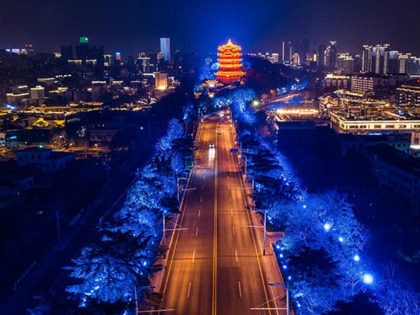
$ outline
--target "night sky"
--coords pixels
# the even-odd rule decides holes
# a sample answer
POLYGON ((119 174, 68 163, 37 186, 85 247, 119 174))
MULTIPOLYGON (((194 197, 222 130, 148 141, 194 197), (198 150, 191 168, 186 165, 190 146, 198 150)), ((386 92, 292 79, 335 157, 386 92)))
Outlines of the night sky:
POLYGON ((32 43, 38 52, 59 51, 60 45, 76 43, 80 35, 87 35, 91 45, 103 45, 107 52, 121 51, 123 55, 136 54, 140 51, 152 52, 159 50, 159 37, 171 37, 171 49, 180 49, 184 51, 213 52, 218 45, 230 37, 242 46, 245 52, 256 51, 280 51, 282 39, 303 41, 304 37, 310 39, 311 48, 331 40, 338 40, 339 51, 360 52, 362 44, 390 43, 392 49, 398 49, 420 56, 420 0, 250 0, 218 0, 206 1, 184 0, 39 0, 0 0, 0 48, 21 48, 26 43, 32 43))

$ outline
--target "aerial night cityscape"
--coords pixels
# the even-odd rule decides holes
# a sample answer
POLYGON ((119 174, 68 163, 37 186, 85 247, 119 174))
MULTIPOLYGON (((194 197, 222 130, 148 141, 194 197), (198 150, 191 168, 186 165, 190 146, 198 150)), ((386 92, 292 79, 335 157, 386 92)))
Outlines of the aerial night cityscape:
POLYGON ((0 315, 171 314, 184 315, 420 315, 420 0, 292 0, 228 1, 134 0, 56 1, 2 0, 0 12, 0 315))

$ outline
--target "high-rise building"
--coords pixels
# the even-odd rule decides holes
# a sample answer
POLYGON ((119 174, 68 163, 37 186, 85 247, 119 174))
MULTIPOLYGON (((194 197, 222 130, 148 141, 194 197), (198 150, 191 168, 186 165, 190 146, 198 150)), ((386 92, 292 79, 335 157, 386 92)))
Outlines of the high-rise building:
POLYGON ((324 64, 327 69, 331 71, 334 71, 336 67, 337 48, 336 41, 330 41, 330 43, 327 47, 324 52, 324 64))
POLYGON ((160 50, 164 55, 164 59, 165 61, 170 63, 171 61, 170 44, 170 38, 160 38, 160 50))
POLYGON ((286 58, 285 57, 285 51, 286 47, 285 47, 286 45, 285 41, 282 41, 282 45, 281 56, 281 60, 283 64, 286 58))
POLYGON ((368 45, 363 45, 362 60, 362 72, 367 73, 369 73, 373 72, 372 63, 372 46, 368 45))
POLYGON ((399 51, 395 50, 391 50, 393 51, 389 51, 388 71, 388 73, 392 74, 396 74, 399 73, 399 64, 398 59, 399 51))
POLYGON ((271 56, 274 64, 275 63, 279 63, 279 54, 277 53, 272 53, 271 56))
POLYGON ((407 66, 407 73, 410 75, 420 75, 420 57, 416 57, 412 56, 409 60, 407 66))
POLYGON ((150 57, 145 54, 147 53, 142 52, 141 54, 140 52, 138 59, 140 62, 141 68, 143 73, 149 73, 151 72, 150 67, 150 57))
POLYGON ((324 45, 319 45, 318 50, 317 65, 321 67, 323 67, 326 65, 324 64, 325 58, 324 54, 326 47, 324 45))
POLYGON ((398 73, 403 74, 408 74, 408 64, 411 57, 411 53, 399 53, 398 58, 398 73))
POLYGON ((337 62, 336 66, 338 73, 343 74, 350 74, 354 73, 355 60, 354 59, 349 53, 339 53, 337 57, 337 62))
POLYGON ((30 96, 33 101, 37 103, 35 104, 41 104, 44 102, 45 98, 45 88, 41 86, 35 86, 37 87, 30 88, 30 96))
POLYGON ((290 41, 282 41, 281 58, 282 63, 287 62, 291 62, 293 53, 293 49, 292 42, 290 41))
POLYGON ((354 58, 354 72, 357 73, 358 73, 362 71, 362 56, 359 54, 355 54, 353 58, 354 58))
POLYGON ((373 47, 372 48, 372 63, 373 69, 376 74, 383 75, 387 75, 389 72, 388 66, 389 62, 389 49, 390 45, 389 44, 385 44, 383 45, 377 45, 373 47))

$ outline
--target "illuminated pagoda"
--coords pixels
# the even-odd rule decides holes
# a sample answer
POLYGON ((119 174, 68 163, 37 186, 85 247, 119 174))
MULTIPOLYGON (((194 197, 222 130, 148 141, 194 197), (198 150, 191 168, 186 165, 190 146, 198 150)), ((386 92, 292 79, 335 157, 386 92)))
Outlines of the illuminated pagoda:
POLYGON ((218 60, 220 64, 219 71, 215 73, 219 81, 223 83, 228 84, 239 81, 245 73, 242 69, 242 58, 241 47, 232 43, 230 38, 226 44, 218 47, 218 60))

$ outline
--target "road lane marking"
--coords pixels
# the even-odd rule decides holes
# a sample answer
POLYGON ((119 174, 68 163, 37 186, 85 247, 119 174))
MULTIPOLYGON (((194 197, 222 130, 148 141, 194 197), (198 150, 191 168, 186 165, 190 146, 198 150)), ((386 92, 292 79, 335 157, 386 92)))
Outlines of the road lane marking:
POLYGON ((237 250, 235 250, 235 254, 236 262, 238 262, 238 255, 237 250))
POLYGON ((236 237, 236 231, 235 226, 232 226, 233 236, 236 237))
POLYGON ((200 202, 204 201, 203 200, 203 197, 201 195, 200 197, 200 202))
MULTIPOLYGON (((267 304, 268 306, 270 301, 268 295, 262 269, 262 262, 261 262, 256 243, 256 238, 255 234, 256 232, 254 228, 251 228, 251 233, 253 241, 254 249, 257 260, 257 262, 261 279, 262 285, 264 292, 267 304)), ((245 207, 247 205, 247 201, 245 196, 243 186, 242 179, 241 177, 237 177, 240 183, 240 185, 242 189, 242 196, 245 207)), ((249 225, 252 226, 252 222, 250 212, 245 210, 246 213, 248 218, 249 225)), ((238 169, 238 173, 240 173, 239 165, 237 165, 238 169)), ((271 314, 271 310, 268 310, 268 313, 271 314)))
MULTIPOLYGON (((216 151, 215 161, 214 174, 214 224, 213 229, 214 227, 213 236, 213 271, 212 304, 212 315, 217 315, 217 233, 218 229, 217 222, 217 193, 218 189, 217 185, 218 173, 218 155, 216 151)), ((216 138, 215 142, 216 147, 218 147, 218 139, 216 133, 216 138)), ((216 128, 217 130, 217 123, 216 128)))
POLYGON ((194 263, 195 259, 195 255, 196 249, 194 249, 192 257, 192 263, 194 263))
POLYGON ((191 282, 189 282, 187 296, 187 298, 190 298, 191 284, 191 282))
POLYGON ((196 227, 196 233, 195 234, 197 238, 198 235, 198 227, 196 227))
POLYGON ((241 283, 239 280, 238 282, 239 296, 242 297, 242 292, 241 283))
POLYGON ((199 209, 198 213, 198 217, 200 217, 201 213, 201 209, 199 209))

